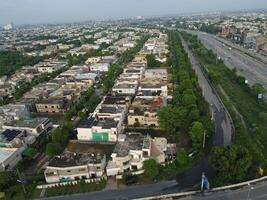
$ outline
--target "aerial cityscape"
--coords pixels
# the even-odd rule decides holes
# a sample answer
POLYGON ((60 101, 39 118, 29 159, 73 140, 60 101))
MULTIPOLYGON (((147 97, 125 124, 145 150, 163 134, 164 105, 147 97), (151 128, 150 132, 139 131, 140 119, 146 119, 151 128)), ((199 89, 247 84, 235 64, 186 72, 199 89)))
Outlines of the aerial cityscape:
POLYGON ((0 200, 29 200, 34 199, 53 200, 120 200, 125 199, 148 200, 157 199, 206 200, 267 200, 267 1, 263 0, 210 1, 196 2, 192 0, 153 0, 136 1, 130 0, 112 0, 42 1, 38 0, 12 1, 0 0, 0 200))

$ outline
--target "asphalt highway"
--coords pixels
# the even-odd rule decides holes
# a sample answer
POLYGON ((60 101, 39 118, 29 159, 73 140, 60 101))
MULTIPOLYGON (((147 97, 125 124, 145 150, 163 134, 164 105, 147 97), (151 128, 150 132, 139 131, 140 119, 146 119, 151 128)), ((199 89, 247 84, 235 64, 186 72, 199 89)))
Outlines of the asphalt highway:
POLYGON ((194 56, 184 40, 182 38, 182 43, 186 52, 187 52, 189 58, 191 62, 192 66, 196 73, 198 77, 198 81, 202 88, 204 97, 210 105, 212 112, 213 119, 215 122, 215 130, 214 145, 218 146, 225 145, 230 145, 231 143, 233 131, 231 124, 230 118, 227 114, 218 98, 214 93, 208 81, 205 77, 201 69, 201 67, 199 63, 194 56))
POLYGON ((260 83, 261 84, 267 89, 267 65, 265 61, 267 61, 267 57, 261 56, 262 61, 246 54, 244 49, 240 49, 242 47, 234 48, 234 44, 229 43, 229 40, 227 43, 222 39, 212 35, 200 32, 195 32, 204 45, 209 49, 213 50, 213 52, 217 54, 225 63, 230 69, 236 68, 238 72, 239 73, 245 77, 248 81, 249 85, 252 85, 256 83, 260 83), (233 45, 230 48, 229 45, 233 45))

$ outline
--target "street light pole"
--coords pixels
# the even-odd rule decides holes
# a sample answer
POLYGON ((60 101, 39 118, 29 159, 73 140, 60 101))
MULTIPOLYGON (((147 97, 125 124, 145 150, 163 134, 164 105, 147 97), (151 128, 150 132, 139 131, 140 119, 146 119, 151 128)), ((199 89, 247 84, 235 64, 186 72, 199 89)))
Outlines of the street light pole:
POLYGON ((247 198, 247 200, 251 200, 250 195, 252 189, 253 191, 254 187, 251 186, 249 182, 248 184, 249 188, 247 198))
POLYGON ((205 147, 206 135, 206 131, 205 129, 203 136, 203 150, 205 147))
POLYGON ((26 194, 26 190, 24 184, 24 180, 22 178, 21 174, 18 169, 17 167, 16 169, 16 173, 17 171, 18 177, 20 179, 16 180, 21 183, 23 190, 24 194, 26 194))

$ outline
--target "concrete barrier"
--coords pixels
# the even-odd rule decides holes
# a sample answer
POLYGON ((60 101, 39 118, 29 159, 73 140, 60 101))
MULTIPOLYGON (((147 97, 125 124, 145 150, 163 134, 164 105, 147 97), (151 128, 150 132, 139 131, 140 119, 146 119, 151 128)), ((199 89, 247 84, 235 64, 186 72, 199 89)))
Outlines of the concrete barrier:
MULTIPOLYGON (((138 198, 134 200, 153 200, 173 198, 182 197, 190 196, 194 195, 201 194, 201 191, 199 190, 195 191, 193 191, 185 192, 175 193, 163 195, 151 196, 152 197, 138 198)), ((238 188, 246 186, 250 184, 251 184, 267 180, 267 176, 265 176, 260 178, 236 184, 214 188, 206 192, 207 193, 215 192, 220 191, 221 191, 238 188)))

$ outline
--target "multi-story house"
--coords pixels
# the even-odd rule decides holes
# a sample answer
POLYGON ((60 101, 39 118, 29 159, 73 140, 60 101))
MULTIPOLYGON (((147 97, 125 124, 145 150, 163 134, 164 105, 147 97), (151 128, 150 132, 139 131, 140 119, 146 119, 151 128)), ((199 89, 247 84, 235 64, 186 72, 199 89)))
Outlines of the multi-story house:
POLYGON ((73 153, 67 152, 59 156, 54 157, 47 167, 44 173, 45 177, 47 183, 56 183, 69 181, 80 180, 99 178, 103 176, 105 171, 106 163, 106 155, 83 153, 85 154, 77 153, 73 153))

